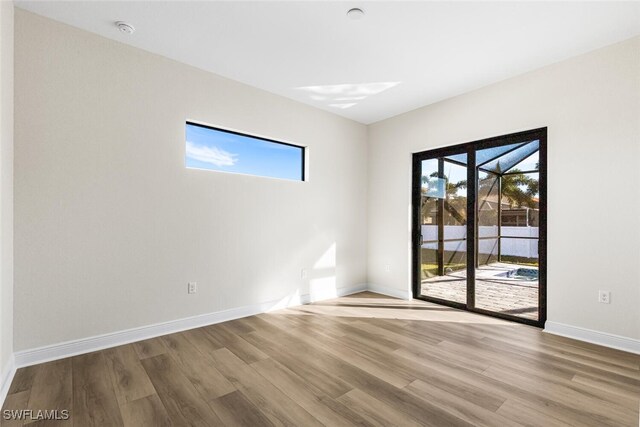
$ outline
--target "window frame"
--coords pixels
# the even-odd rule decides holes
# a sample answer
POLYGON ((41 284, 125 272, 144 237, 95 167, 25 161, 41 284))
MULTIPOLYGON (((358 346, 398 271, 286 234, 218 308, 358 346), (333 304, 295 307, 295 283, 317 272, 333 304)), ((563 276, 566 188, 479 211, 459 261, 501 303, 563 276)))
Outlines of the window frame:
POLYGON ((231 129, 220 127, 189 120, 185 120, 185 132, 188 125, 240 136, 259 140, 300 149, 301 151, 301 178, 299 179, 280 178, 279 177, 253 174, 212 169, 192 168, 186 166, 186 151, 185 154, 185 167, 188 169, 199 169, 225 173, 252 176, 262 178, 278 179, 279 180, 297 182, 307 182, 306 166, 307 146, 299 145, 270 138, 242 132, 231 129))

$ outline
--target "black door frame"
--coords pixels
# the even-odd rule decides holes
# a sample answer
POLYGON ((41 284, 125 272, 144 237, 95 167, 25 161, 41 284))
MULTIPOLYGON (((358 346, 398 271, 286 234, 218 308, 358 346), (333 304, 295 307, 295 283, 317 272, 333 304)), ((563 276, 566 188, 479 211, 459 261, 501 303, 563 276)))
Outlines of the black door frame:
POLYGON ((547 313, 546 300, 547 292, 547 127, 530 130, 415 153, 412 160, 412 283, 413 297, 473 312, 518 322, 538 327, 544 327, 547 313), (421 169, 423 160, 463 153, 467 153, 467 165, 475 165, 467 168, 467 182, 475 185, 467 185, 467 272, 475 271, 476 255, 476 211, 477 207, 476 194, 477 190, 476 179, 475 155, 478 150, 534 140, 539 140, 539 198, 539 262, 538 321, 481 309, 475 307, 475 274, 467 274, 467 304, 421 295, 421 271, 420 259, 421 237, 420 216, 421 194, 421 169))

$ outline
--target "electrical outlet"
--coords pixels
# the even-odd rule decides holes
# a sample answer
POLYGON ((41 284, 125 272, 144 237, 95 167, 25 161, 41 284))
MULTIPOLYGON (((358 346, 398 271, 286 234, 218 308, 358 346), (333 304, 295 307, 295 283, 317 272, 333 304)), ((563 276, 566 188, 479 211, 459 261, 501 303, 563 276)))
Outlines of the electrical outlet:
POLYGON ((600 290, 598 296, 599 294, 598 299, 599 303, 610 304, 611 300, 611 293, 610 291, 606 291, 600 290))
POLYGON ((308 270, 303 268, 302 270, 301 268, 301 277, 302 279, 306 279, 308 276, 308 270))
POLYGON ((193 294, 197 293, 197 283, 195 282, 189 282, 188 285, 188 294, 193 294))
POLYGON ((385 272, 390 272, 391 268, 392 267, 388 264, 387 264, 384 266, 385 272))

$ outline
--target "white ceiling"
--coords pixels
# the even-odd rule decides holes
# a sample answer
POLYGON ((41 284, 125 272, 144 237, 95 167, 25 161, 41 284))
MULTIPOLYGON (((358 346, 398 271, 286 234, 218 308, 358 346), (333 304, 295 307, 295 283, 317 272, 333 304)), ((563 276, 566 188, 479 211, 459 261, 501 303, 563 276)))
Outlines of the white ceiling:
POLYGON ((18 1, 18 7, 215 73, 368 124, 526 72, 640 34, 640 2, 364 2, 331 2, 327 1, 277 2, 105 1, 18 1), (130 22, 138 30, 131 36, 118 32, 113 23, 119 20, 130 22), (364 19, 356 21, 348 19, 345 12, 352 7, 361 7, 366 13, 364 19))

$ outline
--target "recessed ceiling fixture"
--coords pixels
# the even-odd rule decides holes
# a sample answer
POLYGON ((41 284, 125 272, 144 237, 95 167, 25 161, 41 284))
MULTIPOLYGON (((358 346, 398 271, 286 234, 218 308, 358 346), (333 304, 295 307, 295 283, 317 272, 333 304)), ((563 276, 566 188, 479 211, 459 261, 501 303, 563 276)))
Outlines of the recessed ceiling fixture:
POLYGON ((122 21, 117 21, 115 24, 120 31, 127 34, 131 34, 135 32, 135 28, 130 24, 122 21))
POLYGON ((363 18, 365 14, 363 10, 359 8, 353 8, 349 10, 348 9, 347 15, 350 19, 355 20, 359 20, 363 18))

